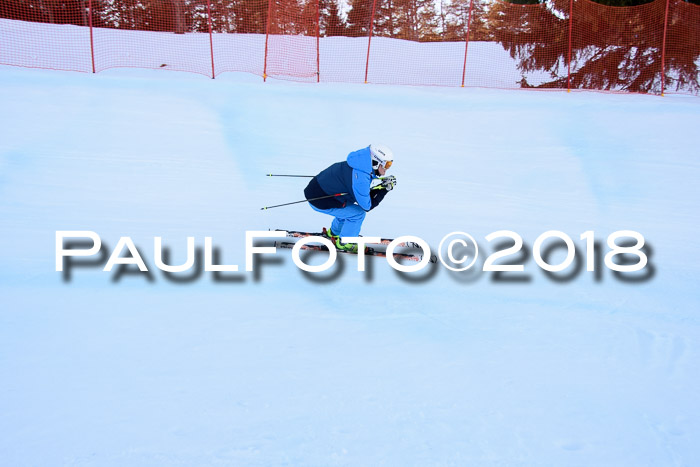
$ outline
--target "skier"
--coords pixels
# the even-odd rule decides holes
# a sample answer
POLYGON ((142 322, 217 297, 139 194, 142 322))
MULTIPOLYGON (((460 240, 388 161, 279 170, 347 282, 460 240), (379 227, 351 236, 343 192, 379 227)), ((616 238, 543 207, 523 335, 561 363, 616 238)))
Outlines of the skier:
POLYGON ((350 153, 345 161, 335 163, 321 172, 312 179, 304 190, 305 196, 314 210, 334 217, 330 229, 325 231, 338 249, 356 253, 358 248, 356 243, 341 243, 341 237, 355 237, 359 235, 366 213, 375 208, 396 185, 396 179, 393 175, 384 177, 386 172, 392 165, 394 158, 392 151, 386 145, 372 145, 350 153), (333 196, 342 192, 343 196, 333 196), (314 199, 324 197, 324 199, 314 199))

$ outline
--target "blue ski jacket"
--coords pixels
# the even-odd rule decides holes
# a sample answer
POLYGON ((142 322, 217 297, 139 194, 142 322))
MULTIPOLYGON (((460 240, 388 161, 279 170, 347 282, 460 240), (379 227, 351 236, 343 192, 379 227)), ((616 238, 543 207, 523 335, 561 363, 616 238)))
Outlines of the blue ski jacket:
POLYGON ((350 153, 345 161, 336 163, 322 171, 310 181, 304 192, 307 199, 311 199, 341 193, 347 193, 346 195, 327 198, 309 202, 318 209, 342 208, 349 204, 356 203, 365 211, 369 211, 372 207, 370 195, 370 188, 371 180, 375 177, 371 161, 369 146, 350 153))

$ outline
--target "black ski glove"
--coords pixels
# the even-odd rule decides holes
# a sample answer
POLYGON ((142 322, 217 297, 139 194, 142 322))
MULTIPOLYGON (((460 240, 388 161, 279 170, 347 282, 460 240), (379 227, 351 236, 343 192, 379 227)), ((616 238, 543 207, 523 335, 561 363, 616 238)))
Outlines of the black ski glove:
POLYGON ((388 192, 388 190, 384 189, 375 189, 370 191, 371 205, 370 211, 371 210, 378 206, 380 203, 384 198, 388 192))

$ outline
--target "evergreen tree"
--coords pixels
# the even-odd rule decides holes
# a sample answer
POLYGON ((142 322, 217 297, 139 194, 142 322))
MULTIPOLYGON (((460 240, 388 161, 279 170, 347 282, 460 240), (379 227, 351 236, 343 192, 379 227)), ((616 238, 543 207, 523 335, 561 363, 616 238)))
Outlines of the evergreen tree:
POLYGON ((337 0, 319 0, 320 16, 320 25, 321 35, 326 36, 342 36, 346 34, 346 25, 341 15, 337 0))
MULTIPOLYGON (((660 92, 661 59, 666 2, 656 1, 643 7, 631 8, 597 8, 592 4, 582 2, 574 7, 576 30, 586 32, 575 34, 571 54, 571 87, 638 92, 660 92)), ((516 8, 504 3, 493 5, 488 18, 496 39, 519 62, 518 67, 523 74, 522 87, 530 87, 524 73, 540 70, 549 72, 553 79, 537 87, 567 88, 568 69, 569 0, 551 0, 539 7, 516 8)), ((669 57, 667 72, 672 85, 697 92, 700 88, 697 63, 700 56, 697 22, 669 19, 667 42, 683 44, 681 53, 669 57)), ((637 0, 601 0, 612 6, 622 6, 640 2, 637 0)))
POLYGON ((393 37, 397 37, 398 33, 397 15, 396 0, 377 0, 375 13, 374 17, 373 34, 378 36, 393 37))
POLYGON ((493 35, 490 30, 487 18, 486 5, 485 0, 453 0, 447 7, 446 26, 444 30, 444 40, 453 41, 486 41, 493 40, 493 35))
POLYGON ((415 41, 424 40, 424 41, 437 40, 439 37, 437 30, 437 15, 433 0, 395 0, 396 6, 396 21, 398 28, 398 33, 395 37, 402 39, 415 41))
POLYGON ((358 37, 367 36, 369 33, 369 28, 372 12, 373 0, 349 0, 350 8, 347 17, 347 35, 351 37, 358 37))
POLYGON ((423 40, 437 40, 440 36, 438 25, 438 17, 433 0, 377 0, 376 10, 374 16, 373 34, 376 35, 416 41, 423 40))
POLYGON ((304 26, 302 33, 311 36, 316 36, 318 34, 322 36, 326 35, 325 31, 327 27, 329 13, 328 12, 328 5, 329 1, 325 0, 307 0, 303 7, 301 21, 303 22, 304 26))
POLYGON ((315 35, 315 24, 316 0, 310 0, 307 2, 296 0, 272 0, 272 10, 269 25, 269 34, 276 34, 293 35, 302 34, 315 35), (306 19, 313 15, 313 26, 310 19, 306 19))
POLYGON ((266 32, 268 11, 268 0, 235 0, 233 3, 228 0, 222 0, 227 8, 222 5, 222 12, 226 14, 228 28, 237 33, 252 33, 263 34, 266 32), (231 12, 233 15, 232 22, 230 17, 231 12))

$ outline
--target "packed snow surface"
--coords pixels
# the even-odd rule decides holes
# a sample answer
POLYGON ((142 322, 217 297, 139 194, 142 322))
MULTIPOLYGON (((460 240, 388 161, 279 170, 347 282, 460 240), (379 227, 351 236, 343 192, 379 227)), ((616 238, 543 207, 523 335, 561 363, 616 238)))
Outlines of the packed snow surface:
MULTIPOLYGON (((167 71, 113 70, 95 75, 1 67, 0 82, 0 458, 5 465, 655 465, 700 465, 700 316, 698 218, 700 167, 697 147, 700 112, 699 98, 347 84, 297 84, 228 73, 215 80, 167 71), (436 249, 447 233, 465 231, 480 243, 479 261, 469 272, 452 272, 440 263, 415 273, 398 273, 382 258, 369 259, 366 272, 358 272, 356 257, 341 255, 329 272, 302 273, 287 250, 261 255, 254 272, 246 272, 245 232, 279 228, 318 231, 331 220, 302 204, 262 211, 261 207, 303 199, 304 179, 267 177, 268 173, 312 175, 374 141, 394 150, 397 187, 366 219, 362 234, 389 237, 416 235, 436 249), (187 237, 193 237, 201 255, 205 237, 212 237, 218 264, 238 265, 240 271, 215 274, 197 269, 168 276, 155 266, 154 237, 161 237, 171 265, 185 263, 187 237), (609 234, 629 229, 644 235, 650 262, 641 272, 616 275, 603 262, 609 234), (56 231, 93 231, 101 237, 104 257, 56 272, 56 231), (550 279, 532 258, 536 238, 549 229, 567 233, 576 245, 576 262, 550 279), (516 232, 525 242, 522 251, 497 261, 524 264, 524 272, 499 274, 480 271, 503 238, 489 242, 485 236, 500 229, 516 232), (101 270, 122 236, 132 238, 150 272, 140 274, 135 266, 101 270), (600 256, 594 271, 587 271, 586 231, 593 231, 600 256)), ((548 259, 553 265, 564 260, 565 248, 557 248, 548 259)), ((308 263, 322 263, 326 256, 313 254, 308 263)))

